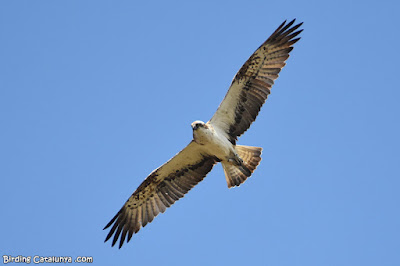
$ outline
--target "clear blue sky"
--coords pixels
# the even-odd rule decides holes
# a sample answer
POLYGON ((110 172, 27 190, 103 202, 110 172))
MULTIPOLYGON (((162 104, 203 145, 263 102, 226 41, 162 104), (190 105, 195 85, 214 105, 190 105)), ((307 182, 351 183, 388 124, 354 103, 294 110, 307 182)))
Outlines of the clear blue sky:
POLYGON ((0 1, 0 128, 1 226, 0 255, 47 256, 93 256, 96 265, 326 265, 338 266, 400 265, 400 144, 399 33, 398 4, 393 1, 217 1, 197 3, 161 1, 155 2, 97 1, 0 1), (192 138, 191 122, 210 118, 223 98, 235 73, 252 53, 284 19, 304 21, 304 30, 257 120, 237 143, 264 147, 263 161, 251 178, 241 187, 228 190, 221 166, 216 166, 203 182, 145 228, 120 250, 103 243, 107 232, 102 229, 146 176, 186 145, 192 138))

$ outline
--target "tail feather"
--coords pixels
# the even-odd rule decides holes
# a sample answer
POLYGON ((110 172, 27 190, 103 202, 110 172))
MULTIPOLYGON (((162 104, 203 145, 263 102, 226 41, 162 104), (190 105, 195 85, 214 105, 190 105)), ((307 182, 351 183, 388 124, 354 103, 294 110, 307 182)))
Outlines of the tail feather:
POLYGON ((224 171, 226 180, 229 188, 241 185, 253 172, 261 161, 261 154, 262 148, 240 145, 236 145, 236 151, 239 156, 243 161, 241 165, 237 165, 230 163, 224 162, 222 164, 224 171))

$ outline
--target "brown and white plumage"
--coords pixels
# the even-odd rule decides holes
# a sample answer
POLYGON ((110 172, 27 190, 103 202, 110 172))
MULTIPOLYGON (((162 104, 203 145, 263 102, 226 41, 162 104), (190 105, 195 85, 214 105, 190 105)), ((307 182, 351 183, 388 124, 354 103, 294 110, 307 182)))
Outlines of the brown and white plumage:
POLYGON ((227 93, 213 117, 211 118, 210 123, 224 130, 229 136, 232 143, 236 142, 237 138, 247 130, 255 119, 268 96, 271 88, 289 56, 290 51, 294 48, 291 46, 301 38, 295 38, 302 30, 295 31, 303 24, 301 23, 292 27, 295 20, 285 25, 286 21, 281 24, 275 31, 250 57, 241 68, 235 76, 227 93))
POLYGON ((194 186, 204 178, 212 168, 217 161, 215 157, 201 154, 201 147, 193 141, 170 160, 150 174, 131 196, 120 210, 106 226, 105 229, 114 224, 107 236, 106 241, 114 234, 113 245, 115 244, 120 234, 121 234, 119 247, 121 247, 124 241, 126 236, 128 236, 127 241, 131 240, 133 233, 137 233, 140 229, 153 220, 160 212, 162 213, 169 207, 182 197, 194 186))
POLYGON ((152 221, 160 212, 162 213, 176 201, 183 197, 188 191, 203 179, 217 162, 222 163, 228 187, 239 186, 251 175, 261 161, 261 148, 236 145, 237 138, 247 130, 256 117, 269 94, 274 81, 285 64, 293 45, 300 39, 295 37, 303 30, 298 30, 302 23, 293 26, 294 20, 289 23, 284 22, 278 28, 253 54, 246 62, 235 76, 227 93, 213 117, 207 123, 196 121, 192 123, 193 133, 193 141, 180 152, 162 166, 152 172, 140 185, 110 222, 106 225, 104 229, 111 227, 105 241, 114 236, 112 242, 113 247, 119 239, 119 248, 123 245, 126 238, 128 243, 133 234, 152 221))

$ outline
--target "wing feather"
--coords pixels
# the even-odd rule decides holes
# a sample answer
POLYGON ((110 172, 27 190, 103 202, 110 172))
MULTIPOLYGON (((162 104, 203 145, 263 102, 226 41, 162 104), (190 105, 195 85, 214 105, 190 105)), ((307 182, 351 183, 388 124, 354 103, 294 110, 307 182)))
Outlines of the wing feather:
POLYGON ((164 213, 166 209, 166 208, 165 204, 160 200, 162 199, 160 199, 158 194, 155 194, 154 197, 155 201, 157 205, 158 210, 159 212, 164 213))
MULTIPOLYGON (((128 231, 128 226, 124 226, 122 232, 120 239, 120 243, 119 246, 121 247, 124 241, 128 231)), ((130 220, 132 215, 132 212, 129 212, 127 215, 126 220, 130 220)))
POLYGON ((128 231, 128 241, 130 240, 132 236, 135 231, 136 226, 138 218, 138 209, 133 209, 131 212, 131 220, 130 218, 129 222, 126 227, 128 231))
POLYGON ((224 99, 209 123, 225 132, 230 141, 235 144, 238 137, 245 132, 256 118, 262 106, 266 100, 275 81, 278 77, 281 70, 285 65, 293 46, 300 38, 295 38, 303 30, 298 30, 302 23, 293 26, 295 20, 288 23, 283 22, 274 32, 253 54, 244 64, 235 76, 229 89, 224 99))
POLYGON ((153 218, 157 216, 160 212, 157 205, 156 200, 156 195, 153 194, 153 197, 150 197, 149 201, 150 201, 153 213, 151 214, 153 214, 153 218))
POLYGON ((165 193, 160 189, 157 194, 160 198, 160 199, 167 208, 171 206, 174 202, 171 198, 167 196, 169 195, 165 195, 165 193))
POLYGON ((133 235, 153 220, 160 212, 162 213, 175 202, 181 198, 192 188, 203 179, 212 168, 217 161, 215 157, 205 154, 200 145, 192 141, 188 146, 166 163, 151 173, 136 190, 110 222, 106 225, 104 229, 112 226, 110 231, 107 236, 105 242, 114 235, 112 242, 113 247, 120 237, 119 248, 121 248, 126 238, 128 243, 133 235))

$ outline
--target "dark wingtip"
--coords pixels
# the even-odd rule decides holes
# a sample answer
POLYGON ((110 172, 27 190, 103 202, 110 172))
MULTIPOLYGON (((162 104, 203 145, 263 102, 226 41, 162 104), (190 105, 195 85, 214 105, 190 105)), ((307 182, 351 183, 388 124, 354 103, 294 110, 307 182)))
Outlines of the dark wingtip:
POLYGON ((289 27, 293 25, 296 19, 293 19, 293 20, 289 22, 286 26, 287 27, 289 27))
MULTIPOLYGON (((273 33, 268 39, 267 41, 275 38, 279 36, 288 35, 293 32, 300 27, 303 23, 303 22, 300 23, 296 25, 294 25, 296 19, 294 19, 289 22, 290 23, 286 23, 287 21, 286 19, 273 33)), ((296 36, 298 34, 297 32, 296 36)))
POLYGON ((118 217, 122 210, 122 207, 121 209, 109 222, 103 229, 104 230, 111 226, 118 217))
POLYGON ((109 226, 110 228, 111 223, 112 225, 113 220, 112 220, 102 229, 104 230, 108 228, 109 226))
MULTIPOLYGON (((296 19, 295 17, 293 20, 291 20, 287 25, 286 22, 288 20, 283 21, 285 22, 279 26, 279 28, 283 26, 282 25, 286 24, 285 27, 285 28, 289 28, 290 27, 295 23, 296 19)), ((294 27, 298 28, 298 27, 302 26, 304 22, 299 22, 301 23, 296 24, 294 27)))
POLYGON ((104 242, 107 242, 111 237, 113 235, 109 233, 106 238, 104 242))
POLYGON ((283 20, 285 21, 279 25, 278 29, 282 28, 285 24, 286 24, 287 20, 283 20))

